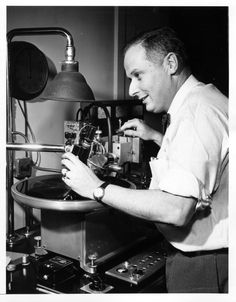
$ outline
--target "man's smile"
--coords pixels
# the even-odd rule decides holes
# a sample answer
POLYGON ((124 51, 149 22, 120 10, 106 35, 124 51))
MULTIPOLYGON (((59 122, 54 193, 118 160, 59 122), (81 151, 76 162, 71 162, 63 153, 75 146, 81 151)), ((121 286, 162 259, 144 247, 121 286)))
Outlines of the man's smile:
POLYGON ((148 95, 145 96, 140 98, 141 99, 144 104, 146 99, 147 99, 148 95))

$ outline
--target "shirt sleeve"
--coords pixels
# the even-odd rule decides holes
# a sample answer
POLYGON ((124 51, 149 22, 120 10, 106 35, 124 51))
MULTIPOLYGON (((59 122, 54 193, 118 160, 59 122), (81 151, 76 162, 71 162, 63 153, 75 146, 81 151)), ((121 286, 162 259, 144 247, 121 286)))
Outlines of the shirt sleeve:
POLYGON ((220 117, 210 108, 204 108, 200 105, 194 115, 187 114, 179 123, 177 127, 167 135, 165 144, 158 154, 158 160, 165 168, 165 172, 160 176, 158 185, 159 189, 170 193, 187 197, 194 197, 199 200, 208 201, 214 191, 217 187, 220 179, 222 158, 226 152, 225 143, 225 138, 227 133, 220 117))

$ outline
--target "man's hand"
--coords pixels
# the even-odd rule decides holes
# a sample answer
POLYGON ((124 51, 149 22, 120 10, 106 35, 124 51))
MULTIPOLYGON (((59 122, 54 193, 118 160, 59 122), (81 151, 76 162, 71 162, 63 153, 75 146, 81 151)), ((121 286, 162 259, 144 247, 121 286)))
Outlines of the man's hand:
POLYGON ((69 152, 62 154, 62 160, 61 162, 64 167, 62 170, 63 180, 72 190, 81 195, 88 198, 93 199, 93 191, 99 186, 103 183, 93 172, 92 170, 88 168, 85 164, 80 161, 78 157, 73 154, 69 152))
POLYGON ((122 127, 118 130, 124 132, 124 135, 136 137, 138 137, 144 140, 150 140, 155 142, 156 143, 160 146, 162 142, 163 136, 162 134, 150 127, 142 120, 138 119, 135 118, 124 123, 122 127))

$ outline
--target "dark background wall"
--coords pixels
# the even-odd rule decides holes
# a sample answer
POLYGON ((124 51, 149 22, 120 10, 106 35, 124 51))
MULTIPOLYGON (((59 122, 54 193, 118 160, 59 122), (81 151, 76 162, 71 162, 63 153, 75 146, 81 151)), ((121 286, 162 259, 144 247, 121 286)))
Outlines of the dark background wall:
MULTIPOLYGON (((189 55, 193 73, 201 80, 207 83, 211 82, 217 86, 222 92, 228 95, 228 7, 211 7, 180 7, 122 7, 119 9, 121 30, 123 33, 123 40, 120 44, 121 49, 132 37, 146 30, 164 26, 169 26, 176 30, 186 45, 189 55)), ((125 88, 126 97, 128 98, 128 86, 126 81, 125 88)))
POLYGON ((227 7, 196 7, 194 8, 185 7, 181 8, 173 8, 170 13, 170 25, 174 27, 179 32, 187 47, 193 72, 200 80, 207 83, 210 82, 217 86, 224 94, 228 95, 228 11, 227 7))

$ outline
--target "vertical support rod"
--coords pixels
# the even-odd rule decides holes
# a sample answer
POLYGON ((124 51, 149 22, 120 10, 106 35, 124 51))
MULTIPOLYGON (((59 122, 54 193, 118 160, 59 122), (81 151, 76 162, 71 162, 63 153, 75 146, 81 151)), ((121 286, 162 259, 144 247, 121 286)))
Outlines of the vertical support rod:
MULTIPOLYGON (((30 233, 33 225, 33 209, 29 207, 25 207, 24 209, 25 213, 25 225, 26 229, 25 234, 26 237, 29 236, 30 233)), ((28 127, 27 120, 25 120, 25 137, 28 138, 28 127)), ((28 118, 27 106, 25 100, 24 102, 24 110, 26 118, 28 118)), ((27 158, 29 156, 29 152, 27 151, 26 150, 25 154, 27 158)))
POLYGON ((119 41, 118 37, 119 23, 119 11, 118 7, 115 7, 114 10, 114 47, 113 54, 114 52, 113 67, 114 70, 113 75, 113 99, 116 100, 118 99, 118 45, 119 41))
MULTIPOLYGON (((14 200, 11 194, 11 187, 13 184, 13 150, 7 150, 6 160, 7 162, 7 169, 6 173, 7 183, 7 195, 8 201, 7 199, 8 205, 7 209, 8 219, 8 226, 7 235, 9 239, 10 240, 14 235, 14 200)), ((13 143, 13 138, 12 134, 13 128, 13 108, 12 99, 10 96, 10 81, 9 77, 10 67, 9 48, 9 45, 7 42, 7 96, 6 94, 7 100, 6 108, 7 122, 7 141, 13 143)))

